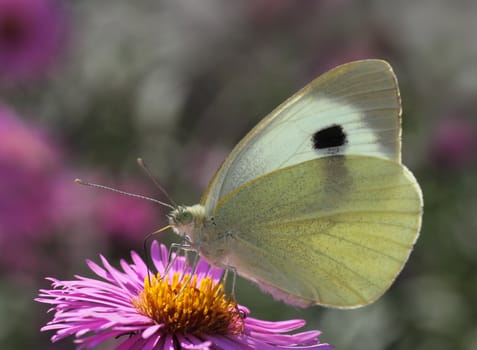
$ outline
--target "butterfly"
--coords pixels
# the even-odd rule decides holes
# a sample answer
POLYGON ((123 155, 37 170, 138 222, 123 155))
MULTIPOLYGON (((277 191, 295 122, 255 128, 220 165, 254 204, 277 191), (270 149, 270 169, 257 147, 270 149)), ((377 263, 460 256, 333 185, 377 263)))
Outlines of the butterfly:
POLYGON ((201 256, 214 265, 231 268, 240 275, 256 283, 264 290, 287 303, 300 306, 320 305, 341 308, 353 308, 372 303, 388 289, 404 266, 419 235, 423 206, 422 192, 414 176, 401 162, 401 102, 397 79, 390 65, 386 61, 372 59, 353 62, 339 66, 317 78, 280 105, 251 130, 234 148, 213 177, 199 204, 191 206, 178 206, 169 215, 170 227, 196 248, 201 256))

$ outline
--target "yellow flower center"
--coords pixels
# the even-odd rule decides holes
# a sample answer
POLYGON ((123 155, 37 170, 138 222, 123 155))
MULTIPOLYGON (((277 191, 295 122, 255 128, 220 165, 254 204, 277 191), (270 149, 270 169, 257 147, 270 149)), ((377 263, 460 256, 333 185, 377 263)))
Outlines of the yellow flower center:
POLYGON ((162 278, 158 275, 145 279, 143 291, 133 300, 133 304, 139 313, 149 317, 159 324, 164 324, 166 331, 170 333, 186 333, 195 335, 204 334, 238 334, 243 332, 243 320, 236 303, 231 297, 226 295, 222 283, 216 284, 210 277, 202 278, 198 286, 197 275, 186 275, 181 278, 179 273, 175 273, 171 282, 168 276, 162 278))

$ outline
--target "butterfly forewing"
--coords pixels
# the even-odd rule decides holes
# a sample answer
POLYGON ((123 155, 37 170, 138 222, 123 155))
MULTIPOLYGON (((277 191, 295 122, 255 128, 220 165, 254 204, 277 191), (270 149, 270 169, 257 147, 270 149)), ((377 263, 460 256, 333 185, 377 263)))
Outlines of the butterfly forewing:
POLYGON ((211 211, 220 198, 249 181, 267 173, 312 159, 343 154, 367 155, 390 159, 400 162, 400 98, 396 78, 389 64, 380 60, 365 60, 342 65, 321 76, 287 100, 259 123, 234 149, 215 175, 202 199, 207 211, 211 211), (327 136, 332 136, 319 139, 321 134, 327 136))

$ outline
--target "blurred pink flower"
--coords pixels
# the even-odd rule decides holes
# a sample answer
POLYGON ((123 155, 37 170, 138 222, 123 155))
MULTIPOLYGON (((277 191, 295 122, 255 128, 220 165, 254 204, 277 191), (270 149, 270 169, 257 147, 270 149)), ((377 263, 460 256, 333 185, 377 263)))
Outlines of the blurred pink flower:
POLYGON ((63 46, 66 27, 66 15, 63 7, 59 2, 52 0, 0 0, 0 82, 7 83, 28 80, 43 75, 57 60, 63 46))
POLYGON ((46 135, 40 129, 30 125, 21 120, 10 110, 0 104, 0 138, 1 142, 0 153, 0 208, 0 234, 4 235, 7 233, 17 235, 36 235, 47 230, 51 223, 51 205, 54 199, 53 193, 54 179, 60 168, 60 155, 46 135))
MULTIPOLYGON (((119 194, 83 188, 73 182, 74 178, 81 175, 78 170, 71 170, 63 164, 61 152, 45 131, 39 127, 20 119, 12 110, 0 104, 0 251, 0 266, 8 266, 10 271, 21 272, 31 275, 43 269, 50 269, 54 260, 68 260, 61 249, 53 254, 46 248, 57 236, 61 238, 61 244, 74 245, 78 251, 94 247, 106 237, 109 243, 117 244, 142 242, 145 236, 157 228, 161 219, 165 220, 165 214, 158 210, 156 204, 119 194)), ((126 180, 117 187, 133 193, 146 194, 151 191, 131 180, 126 180)), ((90 174, 83 177, 89 178, 90 174)))
POLYGON ((54 144, 40 128, 30 125, 23 121, 11 110, 0 104, 0 138, 1 142, 0 153, 0 246, 1 252, 0 261, 7 263, 20 263, 24 265, 30 264, 29 259, 34 249, 36 240, 50 234, 55 225, 57 208, 55 191, 57 175, 62 172, 60 153, 54 144))
MULTIPOLYGON (((146 235, 156 229, 159 224, 161 219, 164 220, 165 216, 165 212, 157 204, 141 199, 135 198, 112 192, 101 192, 96 198, 95 209, 95 213, 98 229, 103 235, 107 235, 109 238, 122 240, 126 243, 137 242, 142 242, 146 235)), ((147 195, 151 191, 133 180, 127 180, 117 186, 118 189, 135 194, 143 194, 147 195)))
POLYGON ((449 168, 460 168, 477 163, 477 126, 466 120, 453 118, 440 121, 435 130, 433 135, 433 139, 431 143, 431 155, 433 160, 437 165, 449 168))

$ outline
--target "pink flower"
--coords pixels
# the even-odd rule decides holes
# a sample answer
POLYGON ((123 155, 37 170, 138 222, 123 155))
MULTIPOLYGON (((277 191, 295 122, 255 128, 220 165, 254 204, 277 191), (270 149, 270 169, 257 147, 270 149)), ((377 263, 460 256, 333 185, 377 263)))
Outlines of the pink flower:
POLYGON ((460 168, 477 163, 477 125, 473 124, 468 121, 461 119, 447 119, 439 123, 434 133, 431 148, 431 154, 434 162, 441 166, 449 168, 460 168))
POLYGON ((55 174, 60 170, 60 155, 46 135, 40 129, 21 120, 10 110, 0 104, 0 193, 0 236, 5 235, 12 237, 22 235, 35 236, 51 228, 53 214, 52 205, 54 201, 53 191, 55 174))
POLYGON ((13 111, 0 104, 0 207, 0 246, 2 253, 0 257, 1 262, 19 269, 37 266, 30 261, 35 255, 39 240, 51 235, 57 219, 57 205, 55 192, 57 175, 63 172, 60 153, 53 143, 42 130, 19 119, 13 111))
MULTIPOLYGON (((162 213, 163 208, 145 200, 130 197, 116 193, 110 192, 103 192, 97 197, 95 205, 95 215, 99 231, 104 233, 114 239, 120 239, 128 243, 135 242, 142 242, 145 236, 149 233, 157 229, 158 218, 165 217, 165 213, 162 213)), ((143 186, 131 180, 129 180, 115 187, 125 191, 136 194, 140 194, 149 192, 143 186)))
POLYGON ((250 311, 225 294, 220 281, 223 271, 208 265, 204 260, 200 260, 194 273, 186 266, 184 257, 177 257, 171 263, 168 259, 169 254, 167 248, 154 242, 151 248, 152 262, 158 274, 149 271, 145 263, 135 252, 131 253, 132 263, 121 260, 121 269, 115 268, 101 255, 102 266, 88 260, 87 265, 100 279, 77 276, 74 280, 62 281, 51 278, 53 289, 41 290, 36 301, 52 305, 53 319, 41 331, 55 330, 52 342, 73 335, 79 349, 91 348, 106 340, 117 338, 119 343, 116 349, 229 349, 331 349, 330 344, 320 344, 318 338, 320 331, 309 331, 292 334, 288 333, 305 325, 304 320, 291 320, 279 322, 264 321, 250 317, 250 311))
POLYGON ((66 24, 64 10, 55 0, 0 0, 0 82, 14 82, 34 78, 44 73, 57 59, 63 45, 66 24))

